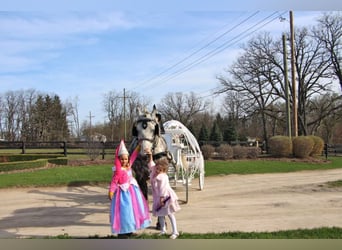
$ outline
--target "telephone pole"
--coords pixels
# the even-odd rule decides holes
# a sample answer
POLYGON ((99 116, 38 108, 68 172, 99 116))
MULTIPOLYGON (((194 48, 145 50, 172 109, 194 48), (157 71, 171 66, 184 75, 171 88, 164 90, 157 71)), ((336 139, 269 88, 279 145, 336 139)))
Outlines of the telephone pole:
POLYGON ((289 89, 288 73, 287 58, 286 39, 286 35, 284 34, 282 35, 283 45, 283 54, 284 72, 285 89, 286 105, 286 115, 287 133, 287 137, 288 135, 291 139, 292 134, 291 129, 291 119, 290 108, 289 89))
POLYGON ((92 118, 95 117, 91 115, 91 110, 89 113, 89 117, 90 131, 90 138, 92 135, 92 118))
POLYGON ((126 141, 126 96, 125 87, 123 90, 124 107, 124 141, 126 141))
POLYGON ((124 139, 126 142, 126 130, 127 132, 126 125, 126 99, 131 97, 126 96, 126 92, 124 87, 123 92, 123 96, 119 98, 123 98, 123 106, 124 122, 124 139))
POLYGON ((290 11, 290 31, 291 35, 290 39, 291 47, 291 61, 292 89, 293 101, 292 105, 293 113, 293 132, 295 137, 299 136, 298 135, 298 117, 297 110, 296 83, 295 64, 295 53, 294 34, 293 13, 294 12, 290 11))

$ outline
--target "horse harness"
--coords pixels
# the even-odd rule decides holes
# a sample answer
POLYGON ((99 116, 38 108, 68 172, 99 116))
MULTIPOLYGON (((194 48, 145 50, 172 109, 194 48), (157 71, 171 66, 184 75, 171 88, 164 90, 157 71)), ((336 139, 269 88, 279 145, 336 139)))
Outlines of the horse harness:
POLYGON ((153 160, 157 160, 163 157, 167 157, 168 160, 172 160, 172 154, 166 149, 166 151, 161 152, 154 154, 155 148, 157 148, 160 139, 165 141, 165 139, 164 138, 160 136, 159 125, 155 120, 148 118, 143 117, 136 121, 132 129, 132 135, 138 138, 138 144, 143 141, 148 141, 152 143, 152 152, 153 160), (142 129, 146 129, 148 125, 148 121, 149 122, 155 123, 153 138, 139 138, 137 127, 136 127, 138 123, 142 123, 142 129))

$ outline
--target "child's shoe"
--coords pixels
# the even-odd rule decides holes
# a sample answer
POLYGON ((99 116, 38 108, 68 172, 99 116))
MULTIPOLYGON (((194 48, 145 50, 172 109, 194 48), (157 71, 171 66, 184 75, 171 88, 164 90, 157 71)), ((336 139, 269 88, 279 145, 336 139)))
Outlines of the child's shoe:
POLYGON ((166 234, 166 232, 164 231, 162 231, 157 235, 162 236, 166 234))
POLYGON ((179 234, 172 234, 170 237, 170 239, 174 239, 178 238, 179 234))

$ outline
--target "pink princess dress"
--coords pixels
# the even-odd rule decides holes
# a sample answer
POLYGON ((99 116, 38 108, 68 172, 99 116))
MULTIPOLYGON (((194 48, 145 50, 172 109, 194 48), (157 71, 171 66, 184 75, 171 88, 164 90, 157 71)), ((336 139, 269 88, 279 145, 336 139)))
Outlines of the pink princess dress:
MULTIPOLYGON (((118 159, 118 154, 116 154, 115 166, 113 167, 114 173, 110 184, 109 191, 114 193, 111 203, 110 210, 110 216, 111 230, 113 234, 125 234, 134 232, 137 230, 145 228, 149 226, 151 222, 149 211, 148 203, 141 191, 136 180, 133 176, 131 167, 127 169, 121 169, 121 165, 118 159)), ((134 154, 137 150, 132 154, 131 161, 133 162, 136 156, 134 154)))

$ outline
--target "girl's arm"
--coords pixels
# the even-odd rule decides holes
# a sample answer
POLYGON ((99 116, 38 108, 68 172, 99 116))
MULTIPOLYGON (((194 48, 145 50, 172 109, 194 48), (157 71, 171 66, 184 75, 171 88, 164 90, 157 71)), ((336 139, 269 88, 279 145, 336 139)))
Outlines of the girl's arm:
POLYGON ((152 171, 153 171, 155 164, 154 160, 153 162, 153 157, 151 152, 152 151, 148 150, 145 152, 148 158, 148 166, 151 172, 152 171))
POLYGON ((157 176, 158 182, 157 183, 160 196, 160 200, 162 204, 163 203, 165 199, 168 195, 168 188, 167 190, 169 179, 168 181, 168 176, 164 173, 160 174, 157 176))

